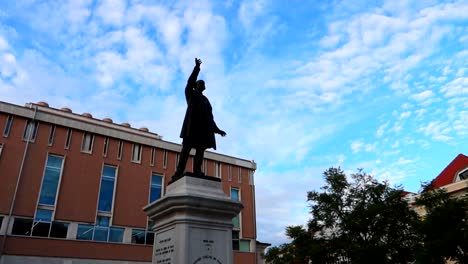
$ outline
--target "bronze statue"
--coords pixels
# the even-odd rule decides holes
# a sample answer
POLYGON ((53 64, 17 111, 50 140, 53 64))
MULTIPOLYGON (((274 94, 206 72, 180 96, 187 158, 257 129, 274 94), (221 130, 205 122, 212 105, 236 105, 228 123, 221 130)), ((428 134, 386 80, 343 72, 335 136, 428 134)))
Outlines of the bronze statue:
POLYGON ((187 103, 187 108, 180 136, 183 140, 179 161, 175 173, 172 178, 173 180, 182 176, 184 172, 191 148, 195 148, 196 150, 194 161, 193 174, 199 176, 203 175, 201 168, 205 150, 209 148, 216 149, 215 133, 219 134, 224 137, 227 134, 222 130, 218 128, 214 120, 212 112, 212 108, 208 98, 203 95, 203 91, 205 90, 205 81, 196 79, 200 71, 201 60, 195 57, 195 67, 187 82, 185 89, 185 95, 187 103))

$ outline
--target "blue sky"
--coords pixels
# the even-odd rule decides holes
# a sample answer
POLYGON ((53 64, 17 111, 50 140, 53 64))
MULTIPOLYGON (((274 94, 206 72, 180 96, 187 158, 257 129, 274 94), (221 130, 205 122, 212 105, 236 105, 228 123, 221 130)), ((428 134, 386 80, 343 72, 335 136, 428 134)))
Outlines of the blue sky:
POLYGON ((417 192, 421 182, 431 180, 459 153, 468 153, 468 1, 285 1, 252 0, 240 1, 194 1, 92 0, 56 1, 17 0, 0 2, 0 100, 18 104, 44 100, 54 107, 71 107, 76 113, 90 112, 97 118, 111 117, 116 122, 129 122, 135 127, 146 126, 169 141, 180 142, 178 136, 186 105, 183 93, 184 85, 197 56, 203 60, 201 76, 208 86, 205 94, 210 98, 218 125, 229 134, 226 138, 218 138, 218 152, 257 161, 256 183, 258 240, 276 244, 287 241, 283 231, 287 225, 305 224, 309 216, 306 199, 306 192, 320 187, 323 182, 321 174, 327 167, 340 166, 349 173, 361 168, 379 179, 402 185, 409 191, 417 192))

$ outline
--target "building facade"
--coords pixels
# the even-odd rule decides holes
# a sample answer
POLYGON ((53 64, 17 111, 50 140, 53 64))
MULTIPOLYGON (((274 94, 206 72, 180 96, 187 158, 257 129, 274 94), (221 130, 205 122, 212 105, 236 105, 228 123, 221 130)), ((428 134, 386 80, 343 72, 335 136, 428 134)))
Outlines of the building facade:
MULTIPOLYGON (((146 128, 134 129, 128 123, 116 124, 109 118, 101 120, 93 118, 90 113, 76 114, 67 108, 56 109, 43 102, 27 104, 23 107, 0 101, 0 263, 151 263, 154 234, 151 230, 152 224, 142 210, 143 207, 163 196, 168 182, 175 171, 181 145, 162 140, 161 136, 151 132, 146 128)), ((233 220, 234 263, 256 263, 256 234, 254 173, 256 166, 255 162, 206 151, 203 169, 206 175, 221 178, 224 192, 233 199, 242 201, 244 208, 233 220)), ((192 171, 193 156, 187 164, 187 170, 192 171)))
MULTIPOLYGON (((442 188, 454 198, 462 197, 468 194, 468 155, 460 154, 445 167, 438 176, 431 181, 431 184, 434 189, 442 188)), ((404 197, 410 204, 415 211, 420 215, 425 215, 426 211, 424 207, 414 205, 419 194, 409 193, 404 197)))

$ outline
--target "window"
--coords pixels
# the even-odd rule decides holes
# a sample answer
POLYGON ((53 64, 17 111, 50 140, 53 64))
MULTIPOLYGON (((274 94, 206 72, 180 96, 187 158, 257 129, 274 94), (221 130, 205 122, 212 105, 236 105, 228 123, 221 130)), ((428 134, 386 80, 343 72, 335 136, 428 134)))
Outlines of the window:
MULTIPOLYGON (((460 172, 458 175, 459 175, 459 179, 460 181, 468 179, 468 168, 466 169, 465 170, 460 172)), ((0 153, 1 155, 1 151, 0 149, 0 153)))
POLYGON ((45 172, 43 177, 39 200, 39 204, 44 205, 49 205, 54 206, 55 204, 58 187, 63 165, 63 157, 52 155, 48 155, 45 172))
MULTIPOLYGON (((240 193, 239 189, 233 188, 231 188, 231 200, 234 201, 240 201, 240 193)), ((233 227, 237 229, 240 229, 240 214, 239 214, 233 218, 232 221, 233 227)))
POLYGON ((5 126, 3 135, 4 137, 8 137, 11 129, 11 127, 13 120, 13 116, 9 115, 7 118, 7 120, 5 126))
POLYGON ((221 178, 221 164, 219 162, 215 162, 215 177, 220 178, 221 178))
POLYGON ((250 252, 250 240, 240 240, 239 245, 239 251, 244 252, 250 252))
POLYGON ((57 222, 53 221, 52 224, 50 233, 50 237, 57 238, 65 238, 67 237, 68 227, 69 224, 64 222, 57 222))
POLYGON ((118 146, 118 158, 119 160, 122 159, 123 143, 123 141, 119 141, 118 146))
POLYGON ((77 233, 77 237, 75 237, 79 240, 92 240, 93 236, 94 226, 92 225, 79 224, 78 226, 77 233))
POLYGON ((81 151, 87 153, 92 153, 94 139, 94 135, 90 133, 86 132, 85 132, 83 136, 81 151))
POLYGON ((56 127, 55 125, 52 125, 50 129, 48 143, 49 146, 52 146, 53 144, 54 137, 55 133, 56 127))
POLYGON ((239 250, 240 247, 239 234, 241 232, 234 230, 232 232, 232 244, 233 250, 239 250))
POLYGON ((26 126, 24 131, 23 138, 24 140, 28 140, 32 142, 34 142, 36 137, 38 124, 37 121, 32 121, 28 120, 26 123, 26 126))
POLYGON ((151 179, 150 198, 150 203, 155 201, 161 198, 162 192, 162 182, 163 176, 155 174, 152 174, 151 179))
POLYGON ((28 218, 15 218, 14 221, 12 230, 12 234, 15 235, 30 236, 31 232, 32 224, 33 224, 33 220, 28 218))
POLYGON ((107 157, 108 148, 109 142, 109 138, 107 137, 105 137, 104 141, 103 156, 106 157, 107 157))
POLYGON ((174 170, 175 171, 177 171, 177 167, 179 162, 180 156, 178 152, 176 155, 175 163, 174 170))
POLYGON ((98 211, 105 212, 111 212, 112 208, 113 198, 117 168, 112 166, 104 165, 102 173, 101 183, 99 195, 98 207, 98 211))
POLYGON ((164 150, 163 157, 163 168, 167 168, 167 161, 168 157, 166 156, 168 155, 166 150, 164 150))
POLYGON ((37 209, 32 229, 32 236, 46 237, 50 236, 49 235, 51 224, 53 211, 51 210, 41 209, 37 209))
POLYGON ((110 218, 105 216, 98 216, 96 220, 96 225, 80 224, 78 225, 77 240, 92 240, 96 241, 109 242, 122 243, 123 241, 124 228, 110 226, 110 218))
POLYGON ((231 181, 232 181, 232 167, 233 166, 229 165, 228 170, 228 180, 231 181))
POLYGON ((142 146, 139 144, 133 144, 132 151, 132 162, 136 162, 139 163, 141 162, 142 146))
POLYGON ((238 171, 238 183, 242 183, 242 172, 241 174, 242 170, 239 166, 238 171))
POLYGON ((3 144, 0 144, 0 158, 3 150, 3 144))
POLYGON ((253 170, 249 170, 249 183, 250 185, 254 185, 254 173, 255 171, 253 170))
POLYGON ((231 200, 234 201, 240 201, 239 189, 233 188, 231 188, 231 200))
POLYGON ((154 232, 146 230, 140 229, 133 229, 132 232, 131 244, 141 244, 152 245, 154 242, 154 232))
POLYGON ((69 127, 67 131, 65 146, 65 149, 69 149, 71 142, 72 131, 69 127))
POLYGON ((154 166, 155 156, 155 148, 151 148, 151 153, 150 166, 154 166))
POLYGON ((51 212, 53 211, 48 210, 38 209, 36 212, 36 216, 34 220, 27 218, 15 218, 14 220, 12 232, 13 235, 30 236, 48 237, 57 238, 66 238, 68 230, 69 223, 61 222, 51 221, 51 212))
POLYGON ((2 230, 2 226, 4 217, 2 216, 0 216, 0 232, 2 230))

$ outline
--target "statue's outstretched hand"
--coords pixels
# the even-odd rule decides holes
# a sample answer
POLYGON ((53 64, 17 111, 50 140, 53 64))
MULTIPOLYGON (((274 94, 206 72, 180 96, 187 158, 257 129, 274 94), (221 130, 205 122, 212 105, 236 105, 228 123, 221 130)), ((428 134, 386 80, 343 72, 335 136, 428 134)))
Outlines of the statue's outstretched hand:
POLYGON ((200 66, 202 62, 201 59, 195 58, 195 62, 196 66, 200 66))
POLYGON ((220 131, 218 132, 222 137, 226 136, 226 132, 222 130, 218 130, 220 131))

